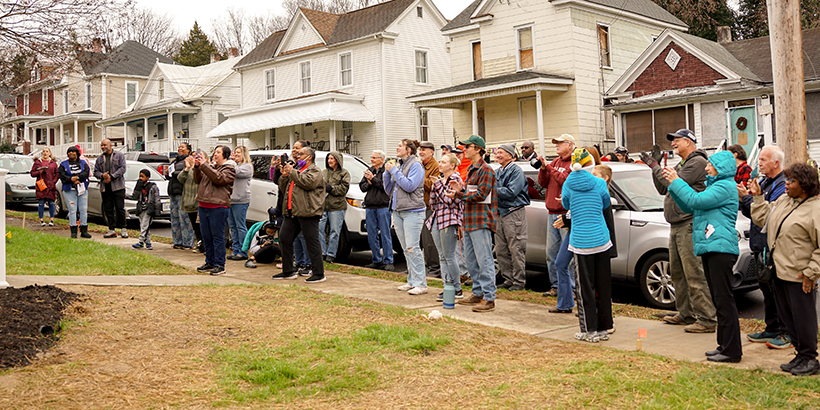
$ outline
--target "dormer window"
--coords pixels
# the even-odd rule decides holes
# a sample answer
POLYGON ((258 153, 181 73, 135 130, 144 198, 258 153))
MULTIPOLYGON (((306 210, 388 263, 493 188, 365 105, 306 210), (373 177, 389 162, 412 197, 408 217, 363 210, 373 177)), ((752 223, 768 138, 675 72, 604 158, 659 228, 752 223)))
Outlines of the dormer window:
POLYGON ((164 98, 164 79, 160 78, 158 81, 158 98, 159 100, 163 100, 164 98))
POLYGON ((38 64, 36 64, 32 67, 31 76, 30 74, 31 80, 31 82, 36 82, 40 81, 40 68, 38 64))
POLYGON ((423 18, 423 7, 419 6, 417 8, 417 17, 419 18, 423 18))

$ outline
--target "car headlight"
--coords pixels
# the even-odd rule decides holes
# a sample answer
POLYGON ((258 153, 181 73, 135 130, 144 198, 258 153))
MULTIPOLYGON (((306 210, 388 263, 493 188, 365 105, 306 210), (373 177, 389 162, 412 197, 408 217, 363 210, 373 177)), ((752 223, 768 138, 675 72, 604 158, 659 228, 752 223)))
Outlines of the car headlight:
POLYGON ((9 187, 10 185, 11 189, 22 190, 26 190, 29 188, 26 185, 17 183, 9 183, 9 187))
POLYGON ((350 198, 346 198, 347 202, 352 206, 359 208, 364 208, 362 201, 356 199, 350 198))

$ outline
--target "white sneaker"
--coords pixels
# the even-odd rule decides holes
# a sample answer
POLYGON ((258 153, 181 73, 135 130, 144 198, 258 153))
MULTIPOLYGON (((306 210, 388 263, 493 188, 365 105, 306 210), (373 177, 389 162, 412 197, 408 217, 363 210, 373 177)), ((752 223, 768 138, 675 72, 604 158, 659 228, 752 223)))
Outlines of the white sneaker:
POLYGON ((408 284, 406 284, 399 286, 397 289, 400 291, 408 291, 414 288, 414 287, 408 284))
POLYGON ((427 287, 414 287, 408 291, 408 294, 413 295, 420 295, 425 294, 429 291, 427 287))
POLYGON ((124 238, 128 238, 129 236, 127 230, 128 229, 123 228, 121 231, 121 237, 124 238))

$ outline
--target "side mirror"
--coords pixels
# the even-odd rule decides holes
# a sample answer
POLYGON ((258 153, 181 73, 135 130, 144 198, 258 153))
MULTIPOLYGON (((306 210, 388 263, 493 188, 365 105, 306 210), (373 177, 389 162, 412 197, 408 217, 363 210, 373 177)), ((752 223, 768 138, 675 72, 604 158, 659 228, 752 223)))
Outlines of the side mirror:
POLYGON ((611 201, 611 206, 613 210, 622 210, 626 209, 626 206, 619 201, 618 199, 614 197, 610 197, 611 201))

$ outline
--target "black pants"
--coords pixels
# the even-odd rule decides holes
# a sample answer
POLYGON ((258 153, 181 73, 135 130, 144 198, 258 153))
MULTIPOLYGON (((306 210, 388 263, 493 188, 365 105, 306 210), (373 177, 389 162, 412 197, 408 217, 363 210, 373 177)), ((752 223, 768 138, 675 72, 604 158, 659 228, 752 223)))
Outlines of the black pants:
POLYGON ((734 265, 737 259, 737 255, 711 252, 701 255, 704 272, 711 296, 716 309, 717 323, 717 349, 724 355, 731 357, 738 357, 742 356, 741 340, 737 309, 733 295, 731 281, 734 265))
MULTIPOLYGON (((764 331, 778 334, 778 335, 786 333, 786 328, 778 313, 776 305, 772 282, 767 283, 759 282, 759 287, 763 295, 765 319, 766 327, 764 331)), ((762 268, 762 254, 757 253, 755 257, 758 263, 757 266, 762 268)))
POLYGON ((817 336, 818 328, 816 308, 816 291, 814 290, 807 294, 802 291, 802 283, 786 281, 773 277, 774 292, 777 309, 790 337, 798 355, 806 359, 817 359, 817 336))
POLYGON ((114 230, 118 228, 126 228, 125 195, 125 189, 115 191, 111 191, 107 186, 105 191, 101 192, 101 196, 104 215, 108 224, 109 230, 114 230))
POLYGON ((321 216, 309 217, 297 217, 293 218, 285 216, 283 222, 280 232, 280 245, 282 253, 283 265, 283 273, 294 273, 294 256, 293 245, 296 238, 300 232, 304 233, 308 254, 314 275, 324 276, 321 245, 319 238, 319 231, 318 227, 321 216))
MULTIPOLYGON (((426 267, 426 275, 432 277, 441 277, 440 257, 432 237, 431 231, 427 227, 425 223, 422 227, 421 237, 420 240, 423 252, 424 259, 426 267)), ((426 218, 429 218, 433 211, 429 207, 426 211, 426 218)))
POLYGON ((605 331, 613 327, 611 299, 611 269, 610 252, 608 250, 597 254, 587 255, 575 255, 576 294, 579 322, 581 332, 588 332, 605 331))
POLYGON ((199 224, 197 220, 198 216, 198 212, 189 212, 188 216, 191 222, 195 235, 195 237, 197 241, 201 241, 202 237, 200 228, 199 224))
POLYGON ((269 264, 275 261, 276 257, 280 256, 281 252, 280 247, 274 244, 269 244, 271 245, 263 246, 253 254, 254 260, 258 263, 269 264))

